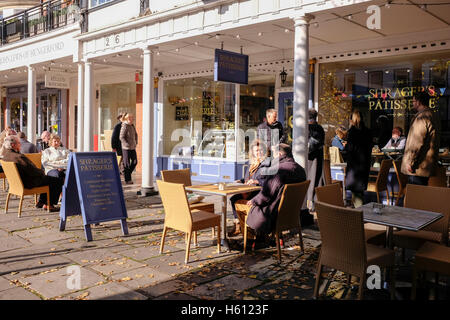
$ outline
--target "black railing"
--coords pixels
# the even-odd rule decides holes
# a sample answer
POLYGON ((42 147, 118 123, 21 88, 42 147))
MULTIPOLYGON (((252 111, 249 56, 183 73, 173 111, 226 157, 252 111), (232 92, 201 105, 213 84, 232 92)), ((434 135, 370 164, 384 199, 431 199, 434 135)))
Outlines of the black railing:
POLYGON ((26 38, 31 37, 56 29, 72 24, 78 21, 80 16, 80 5, 82 1, 78 0, 50 0, 39 5, 3 19, 1 20, 0 29, 1 41, 0 45, 4 45, 26 38))

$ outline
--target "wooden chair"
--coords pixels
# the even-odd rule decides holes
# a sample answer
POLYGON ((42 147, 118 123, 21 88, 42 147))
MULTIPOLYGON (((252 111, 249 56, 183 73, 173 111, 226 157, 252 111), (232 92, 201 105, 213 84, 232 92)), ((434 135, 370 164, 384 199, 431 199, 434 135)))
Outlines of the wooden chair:
MULTIPOLYGON (((278 260, 281 264, 281 256, 280 235, 282 231, 294 229, 298 229, 299 237, 300 252, 304 253, 304 248, 300 218, 300 211, 310 183, 308 179, 302 183, 286 184, 284 188, 278 209, 278 214, 276 222, 275 232, 278 260)), ((247 232, 247 228, 244 229, 244 248, 246 248, 247 232)))
POLYGON ((380 192, 384 191, 386 192, 387 200, 388 204, 389 202, 389 192, 387 187, 387 183, 390 167, 391 169, 392 164, 392 160, 382 160, 380 170, 377 176, 376 177, 376 181, 370 181, 368 182, 367 191, 374 192, 376 192, 377 196, 377 202, 380 203, 380 192))
MULTIPOLYGON (((317 187, 315 190, 318 201, 328 204, 341 207, 345 207, 344 202, 342 198, 342 192, 338 184, 325 185, 327 186, 317 187)), ((370 223, 364 225, 365 240, 366 239, 368 243, 375 245, 380 245, 385 246, 386 242, 386 229, 370 223)))
POLYGON ((418 250, 426 241, 447 245, 449 238, 450 207, 449 203, 450 195, 450 188, 424 186, 408 184, 406 190, 404 203, 404 207, 441 213, 444 216, 440 219, 421 230, 416 232, 406 230, 394 231, 393 241, 395 245, 404 249, 418 250))
POLYGON ((15 195, 20 196, 20 202, 18 212, 18 217, 21 217, 23 198, 26 195, 35 195, 45 193, 47 194, 47 204, 48 212, 50 212, 50 195, 49 186, 43 186, 30 189, 25 188, 15 163, 11 162, 6 162, 1 160, 0 162, 2 166, 8 180, 9 186, 8 192, 6 200, 5 213, 7 213, 10 196, 11 194, 15 195))
POLYGON ((428 186, 439 187, 447 187, 447 179, 446 172, 447 170, 445 166, 443 166, 439 165, 436 169, 435 175, 434 176, 430 176, 428 183, 428 186))
POLYGON ((435 281, 437 286, 439 282, 439 274, 442 274, 450 276, 450 248, 446 246, 441 245, 430 242, 425 242, 419 249, 416 253, 413 271, 413 276, 411 296, 411 300, 415 300, 416 296, 417 278, 418 273, 427 271, 436 273, 435 281))
POLYGON ((192 234, 199 230, 212 227, 212 228, 217 227, 217 243, 218 253, 220 253, 220 228, 221 216, 207 211, 193 210, 189 207, 185 189, 183 184, 171 183, 158 180, 157 183, 159 192, 163 203, 165 214, 164 228, 163 230, 161 242, 160 253, 163 253, 165 237, 167 232, 167 229, 170 228, 184 232, 187 234, 185 262, 187 264, 188 262, 191 238, 192 234))
POLYGON ((395 204, 396 205, 398 205, 401 198, 404 197, 406 190, 406 186, 408 182, 408 176, 406 175, 401 172, 401 166, 402 160, 400 159, 398 160, 393 161, 393 165, 395 170, 397 179, 399 186, 399 191, 397 192, 392 192, 392 195, 394 199, 396 195, 397 197, 395 204))
POLYGON ((364 234, 363 221, 363 212, 359 210, 349 209, 336 206, 317 201, 316 206, 319 227, 322 241, 320 254, 318 264, 314 293, 314 297, 318 299, 320 281, 324 266, 339 270, 351 275, 358 277, 360 281, 359 288, 358 298, 363 300, 363 289, 366 282, 366 277, 367 267, 371 265, 376 265, 382 268, 388 268, 390 272, 391 286, 391 299, 394 299, 395 287, 394 267, 395 259, 395 254, 393 250, 378 247, 366 243, 364 234))

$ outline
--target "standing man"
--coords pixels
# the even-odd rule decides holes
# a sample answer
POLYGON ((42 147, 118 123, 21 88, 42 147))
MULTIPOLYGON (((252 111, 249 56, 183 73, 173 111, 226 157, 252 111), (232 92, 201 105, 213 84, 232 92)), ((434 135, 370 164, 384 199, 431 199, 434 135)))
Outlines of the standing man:
POLYGON ((266 120, 257 127, 259 139, 266 144, 267 151, 270 151, 272 146, 277 145, 285 142, 286 138, 283 127, 281 123, 277 121, 277 111, 272 108, 266 110, 266 120))
POLYGON ((120 138, 122 146, 123 159, 124 165, 124 175, 126 184, 133 184, 132 178, 131 176, 137 165, 137 159, 136 148, 138 141, 138 136, 135 128, 133 124, 134 117, 130 114, 126 113, 122 118, 122 122, 120 134, 120 138))
POLYGON ((122 124, 122 119, 123 115, 119 114, 117 118, 118 122, 115 126, 112 133, 111 138, 111 145, 114 152, 116 152, 117 156, 121 157, 119 165, 119 170, 122 175, 123 171, 123 164, 122 151, 122 147, 120 139, 120 132, 122 124))
POLYGON ((310 185, 308 190, 307 199, 310 203, 311 210, 314 210, 314 197, 315 193, 314 191, 321 181, 322 177, 323 157, 323 150, 325 137, 325 133, 323 127, 317 123, 317 117, 318 113, 315 109, 311 108, 309 111, 309 127, 308 131, 309 133, 308 150, 307 179, 311 181, 310 185))
POLYGON ((439 133, 438 122, 429 107, 430 95, 426 92, 419 92, 414 95, 413 100, 413 107, 418 113, 413 117, 407 139, 403 158, 401 171, 405 174, 409 176, 408 181, 409 184, 427 185, 430 176, 434 175, 438 161, 439 133))

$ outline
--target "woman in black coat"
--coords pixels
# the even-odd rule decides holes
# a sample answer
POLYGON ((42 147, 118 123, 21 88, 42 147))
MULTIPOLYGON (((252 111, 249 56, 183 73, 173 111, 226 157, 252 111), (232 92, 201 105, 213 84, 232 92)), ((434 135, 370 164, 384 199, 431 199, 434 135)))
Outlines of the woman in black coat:
POLYGON ((350 120, 350 128, 348 132, 347 143, 344 150, 347 154, 346 183, 346 189, 352 191, 352 201, 355 207, 359 207, 363 204, 364 192, 367 188, 370 170, 372 146, 372 136, 370 131, 364 124, 361 114, 358 110, 354 110, 351 115, 350 120))

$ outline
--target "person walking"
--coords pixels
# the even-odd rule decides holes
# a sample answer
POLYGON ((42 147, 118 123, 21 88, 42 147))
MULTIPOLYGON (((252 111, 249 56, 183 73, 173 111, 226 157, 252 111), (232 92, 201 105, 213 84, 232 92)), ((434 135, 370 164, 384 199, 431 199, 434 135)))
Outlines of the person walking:
POLYGON ((137 165, 137 159, 136 148, 138 141, 138 136, 135 127, 133 123, 134 118, 132 114, 125 113, 122 119, 121 129, 119 138, 121 142, 124 167, 125 184, 133 184, 131 176, 133 172, 137 165))
POLYGON ((371 132, 365 125, 361 114, 359 110, 355 110, 351 113, 350 122, 350 128, 348 132, 347 143, 344 149, 347 154, 347 163, 345 183, 346 189, 352 191, 352 201, 355 208, 360 207, 364 201, 364 192, 367 188, 370 170, 373 141, 371 132))
POLYGON ((317 118, 318 112, 314 109, 309 109, 309 131, 308 152, 307 175, 307 179, 311 181, 308 190, 307 197, 308 203, 309 201, 311 211, 314 211, 314 202, 315 188, 321 184, 323 173, 322 166, 323 168, 323 157, 324 159, 323 150, 325 137, 325 133, 323 127, 317 123, 317 118))
POLYGON ((120 138, 120 133, 122 125, 122 121, 121 120, 123 116, 121 113, 117 118, 118 122, 115 126, 112 133, 111 138, 111 145, 114 152, 116 152, 117 156, 120 156, 119 169, 120 173, 123 174, 123 161, 122 148, 120 138))
POLYGON ((434 176, 438 161, 439 141, 439 131, 438 122, 429 107, 430 95, 426 92, 421 92, 413 95, 413 108, 417 111, 416 115, 412 119, 405 147, 404 155, 402 161, 401 172, 408 176, 408 184, 427 185, 430 176, 434 176))

